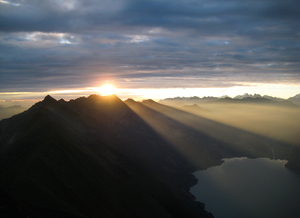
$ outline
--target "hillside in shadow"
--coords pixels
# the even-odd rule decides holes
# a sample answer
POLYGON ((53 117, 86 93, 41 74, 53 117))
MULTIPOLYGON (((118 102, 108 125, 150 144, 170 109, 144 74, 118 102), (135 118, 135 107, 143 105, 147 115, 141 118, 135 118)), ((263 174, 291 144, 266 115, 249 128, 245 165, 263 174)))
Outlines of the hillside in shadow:
POLYGON ((132 216, 186 217, 212 217, 204 209, 204 205, 194 201, 194 197, 187 191, 191 185, 196 183, 195 177, 190 173, 192 166, 142 120, 123 102, 115 96, 104 97, 93 95, 87 98, 81 98, 67 102, 63 100, 57 101, 49 96, 26 111, 9 119, 5 119, 0 122, 0 166, 1 174, 0 187, 8 197, 2 200, 2 214, 19 212, 9 208, 21 208, 24 213, 34 217, 100 217, 132 216))
POLYGON ((1 174, 0 185, 2 196, 0 214, 36 217, 112 217, 126 216, 151 217, 213 217, 205 209, 204 204, 196 201, 188 190, 198 182, 192 173, 197 170, 221 164, 223 158, 244 156, 253 158, 260 157, 277 158, 290 160, 287 165, 297 170, 299 157, 296 146, 203 117, 199 115, 157 103, 151 100, 140 102, 129 99, 123 102, 116 95, 108 96, 92 95, 68 101, 56 100, 49 96, 26 111, 10 118, 0 121, 0 170, 1 174))

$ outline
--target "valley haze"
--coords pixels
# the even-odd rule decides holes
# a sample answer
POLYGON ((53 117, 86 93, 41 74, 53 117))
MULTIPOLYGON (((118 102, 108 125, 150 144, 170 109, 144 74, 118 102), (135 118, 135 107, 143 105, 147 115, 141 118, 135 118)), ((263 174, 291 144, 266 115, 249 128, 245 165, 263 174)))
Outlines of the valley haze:
MULTIPOLYGON (((207 212, 203 203, 195 201, 195 197, 188 191, 198 181, 192 173, 198 170, 203 170, 223 163, 223 158, 239 157, 280 159, 288 161, 286 167, 300 173, 299 125, 299 107, 291 102, 271 100, 259 96, 249 99, 249 95, 239 99, 223 98, 208 102, 182 106, 169 106, 149 99, 139 102, 129 99, 123 101, 115 95, 106 96, 92 95, 68 101, 55 99, 48 95, 42 101, 37 103, 27 110, 21 113, 0 121, 0 160, 2 204, 1 213, 7 216, 58 217, 109 217, 125 215, 136 216, 187 217, 214 217, 211 213, 207 212)), ((162 100, 178 103, 184 99, 179 98, 162 100)), ((185 99, 185 101, 204 101, 196 97, 185 99)))

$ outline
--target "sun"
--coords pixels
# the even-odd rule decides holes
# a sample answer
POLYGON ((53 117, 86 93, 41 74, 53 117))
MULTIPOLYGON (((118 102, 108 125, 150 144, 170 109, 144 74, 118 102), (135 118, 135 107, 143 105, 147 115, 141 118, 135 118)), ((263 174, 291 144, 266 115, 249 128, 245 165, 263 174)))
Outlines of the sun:
POLYGON ((112 85, 110 84, 106 84, 98 88, 98 90, 101 94, 105 96, 109 95, 116 94, 117 89, 112 85))

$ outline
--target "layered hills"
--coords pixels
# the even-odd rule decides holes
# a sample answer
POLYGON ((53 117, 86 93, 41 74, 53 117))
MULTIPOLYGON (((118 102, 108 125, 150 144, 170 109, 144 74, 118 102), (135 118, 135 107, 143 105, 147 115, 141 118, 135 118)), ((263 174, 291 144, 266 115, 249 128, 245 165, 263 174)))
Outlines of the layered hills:
MULTIPOLYGON (((191 172, 222 164, 222 158, 243 156, 287 159, 291 168, 298 169, 298 155, 296 146, 231 126, 176 108, 160 104, 151 100, 137 102, 131 99, 122 102, 116 95, 108 96, 92 95, 68 101, 54 99, 49 95, 26 111, 7 119, 0 120, 0 159, 1 217, 115 217, 123 216, 146 217, 214 217, 205 208, 203 203, 197 202, 189 192, 191 186, 198 182, 191 172)), ((192 109, 198 109, 195 105, 192 109)))

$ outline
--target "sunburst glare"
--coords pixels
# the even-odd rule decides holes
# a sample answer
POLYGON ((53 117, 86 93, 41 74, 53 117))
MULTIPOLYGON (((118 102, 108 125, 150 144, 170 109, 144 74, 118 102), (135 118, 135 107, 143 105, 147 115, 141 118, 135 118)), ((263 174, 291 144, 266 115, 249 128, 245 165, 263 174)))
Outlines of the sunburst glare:
POLYGON ((113 85, 109 84, 106 84, 102 86, 97 89, 100 94, 103 95, 107 96, 108 95, 116 94, 117 90, 113 85))

